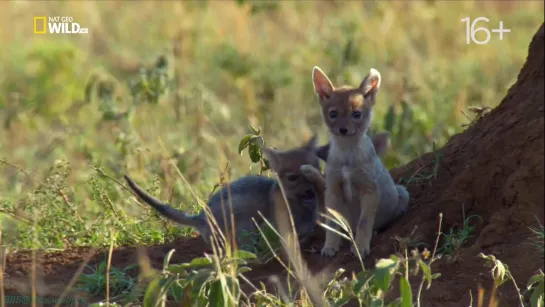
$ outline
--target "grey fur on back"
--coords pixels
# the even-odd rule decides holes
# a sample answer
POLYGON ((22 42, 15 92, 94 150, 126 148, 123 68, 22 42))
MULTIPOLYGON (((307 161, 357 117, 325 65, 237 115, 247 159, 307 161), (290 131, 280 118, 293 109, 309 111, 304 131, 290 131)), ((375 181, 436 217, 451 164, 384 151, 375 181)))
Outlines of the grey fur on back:
MULTIPOLYGON (((259 226, 263 221, 261 215, 275 227, 275 208, 278 202, 284 202, 278 181, 264 176, 248 175, 235 180, 225 185, 211 196, 207 204, 214 219, 222 233, 226 236, 232 232, 231 212, 235 223, 235 236, 240 246, 248 242, 241 235, 244 231, 251 232, 255 230, 254 218, 259 226)), ((263 148, 271 169, 276 172, 281 183, 294 221, 296 230, 301 240, 305 239, 314 231, 318 209, 321 199, 318 195, 316 183, 312 178, 308 178, 301 170, 301 166, 307 164, 319 167, 319 161, 315 154, 316 144, 315 136, 302 146, 285 151, 263 148)), ((215 227, 213 222, 209 223, 207 214, 203 211, 198 215, 190 216, 165 204, 146 193, 127 176, 124 177, 133 191, 143 200, 164 216, 180 224, 195 228, 207 243, 210 244, 210 237, 213 233, 210 226, 215 227)))
MULTIPOLYGON (((276 180, 262 176, 245 176, 225 185, 218 191, 213 194, 207 202, 208 207, 216 222, 221 231, 225 234, 231 231, 231 207, 234 217, 236 230, 244 229, 249 231, 255 227, 251 218, 259 219, 258 210, 266 217, 271 215, 269 213, 270 193, 272 189, 276 184, 276 180), (227 222, 227 224, 224 218, 224 211, 227 222)), ((210 237, 212 233, 208 219, 203 209, 200 214, 191 216, 179 210, 173 208, 167 204, 163 203, 146 193, 131 180, 129 176, 124 176, 129 185, 138 196, 154 208, 162 215, 171 220, 181 225, 192 227, 201 235, 207 244, 210 244, 210 237)))

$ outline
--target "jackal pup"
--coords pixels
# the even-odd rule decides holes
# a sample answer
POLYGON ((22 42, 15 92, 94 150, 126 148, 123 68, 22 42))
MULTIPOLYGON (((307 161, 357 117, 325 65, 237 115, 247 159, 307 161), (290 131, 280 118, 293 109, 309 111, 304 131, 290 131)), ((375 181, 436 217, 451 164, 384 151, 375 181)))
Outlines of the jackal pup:
MULTIPOLYGON (((250 244, 248 236, 242 235, 246 232, 256 231, 252 217, 259 224, 264 223, 258 211, 275 227, 275 202, 283 199, 278 181, 267 177, 255 175, 249 175, 240 178, 224 186, 210 197, 207 204, 214 219, 223 234, 232 233, 231 214, 232 212, 234 223, 235 235, 239 247, 250 244)), ((281 183, 293 217, 296 230, 301 241, 305 239, 313 232, 315 228, 319 198, 316 189, 316 184, 305 177, 301 170, 301 165, 310 164, 319 169, 319 162, 316 156, 316 135, 303 146, 285 151, 263 148, 264 153, 269 162, 270 169, 277 173, 281 183)), ((131 189, 145 202, 167 218, 179 224, 192 227, 197 230, 207 244, 211 244, 212 229, 217 229, 214 225, 203 210, 200 214, 191 216, 174 208, 160 201, 143 191, 129 176, 125 175, 124 177, 131 189)))
MULTIPOLYGON (((402 186, 396 185, 378 156, 371 139, 366 133, 372 120, 373 110, 381 81, 381 75, 377 70, 371 69, 358 88, 343 86, 335 88, 329 79, 319 67, 313 67, 313 81, 314 89, 321 107, 323 119, 329 130, 330 141, 325 172, 326 187, 325 192, 325 206, 339 212, 347 221, 355 234, 355 242, 361 256, 364 257, 370 253, 370 246, 373 230, 381 227, 402 215, 407 210, 409 199, 408 191, 402 186)), ((326 239, 320 254, 327 256, 334 256, 339 249, 342 238, 337 234, 326 230, 326 239)), ((356 248, 352 245, 351 250, 357 256, 356 248)), ((330 222, 330 226, 338 228, 330 222)))

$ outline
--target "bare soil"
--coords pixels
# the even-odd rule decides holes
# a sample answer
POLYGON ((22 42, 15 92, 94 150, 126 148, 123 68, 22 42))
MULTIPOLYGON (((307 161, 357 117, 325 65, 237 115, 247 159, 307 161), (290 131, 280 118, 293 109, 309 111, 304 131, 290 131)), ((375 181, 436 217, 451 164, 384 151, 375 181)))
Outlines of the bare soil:
MULTIPOLYGON (((423 171, 431 172, 436 165, 436 155, 442 155, 437 167, 437 176, 428 182, 414 182, 407 185, 411 196, 411 210, 396 223, 373 239, 372 253, 365 262, 367 267, 372 267, 377 258, 389 256, 397 250, 392 236, 406 236, 416 227, 421 241, 433 247, 438 227, 439 214, 443 213, 443 232, 462 223, 463 216, 478 215, 482 220, 471 220, 476 226, 475 235, 461 248, 458 261, 439 260, 431 269, 442 274, 423 295, 424 306, 469 306, 471 290, 475 302, 479 285, 484 288, 486 298, 491 291, 492 282, 488 268, 483 266, 484 262, 476 256, 480 253, 492 254, 508 265, 519 285, 524 286, 531 275, 543 267, 543 254, 530 244, 531 231, 527 228, 537 226, 537 221, 544 222, 544 63, 543 59, 544 29, 543 23, 529 45, 529 54, 516 82, 508 91, 501 103, 462 133, 454 136, 445 146, 434 153, 428 153, 406 165, 390 171, 395 180, 406 179, 423 171)), ((37 292, 39 296, 58 297, 69 283, 80 265, 94 250, 86 247, 69 249, 58 253, 37 252, 37 292)), ((32 268, 32 256, 30 252, 19 252, 7 256, 5 283, 5 295, 28 295, 31 291, 29 278, 32 268)), ((165 253, 176 248, 171 263, 188 261, 210 251, 200 238, 185 238, 168 244, 145 247, 152 265, 160 269, 165 253)), ((358 261, 350 255, 348 245, 333 259, 325 260, 317 253, 304 252, 309 266, 315 272, 325 269, 332 271, 341 266, 348 271, 360 269, 358 261)), ((113 254, 112 265, 121 268, 137 262, 137 247, 117 248, 113 254)), ((281 272, 281 267, 276 263, 253 267, 248 277, 257 284, 281 272)), ((497 294, 501 306, 519 306, 517 295, 512 283, 506 283, 497 294)), ((319 231, 309 245, 319 251, 323 238, 323 231, 319 231)), ((106 251, 102 250, 91 257, 90 264, 102 262, 106 251)))

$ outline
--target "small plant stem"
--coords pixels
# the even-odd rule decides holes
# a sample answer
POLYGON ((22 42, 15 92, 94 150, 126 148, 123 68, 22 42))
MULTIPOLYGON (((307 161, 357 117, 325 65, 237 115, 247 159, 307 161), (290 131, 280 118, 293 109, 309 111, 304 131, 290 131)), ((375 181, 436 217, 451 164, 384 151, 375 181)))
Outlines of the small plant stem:
POLYGON ((69 207, 78 220, 83 223, 84 222, 82 218, 81 218, 77 212, 77 211, 69 200, 65 193, 60 190, 59 189, 58 193, 63 199, 65 204, 69 207))
POLYGON ((2 231, 0 228, 0 307, 4 307, 5 306, 4 299, 5 296, 4 291, 4 278, 3 280, 4 274, 4 269, 6 261, 7 255, 7 247, 5 251, 2 244, 2 231))
POLYGON ((120 216, 119 215, 115 209, 113 204, 111 200, 107 194, 103 194, 103 196, 106 200, 110 208, 119 222, 121 222, 120 216))
POLYGON ((111 236, 111 241, 109 250, 107 266, 106 271, 106 300, 107 306, 109 306, 110 292, 110 276, 111 263, 113 251, 115 236, 113 232, 113 231, 110 232, 111 236))
POLYGON ((524 306, 523 297, 520 291, 520 289, 517 284, 514 278, 511 273, 511 272, 508 271, 508 275, 512 282, 517 292, 519 300, 521 305, 519 306, 524 306))
MULTIPOLYGON (((441 212, 439 215, 439 223, 437 235, 429 265, 431 266, 435 259, 435 255, 437 250, 438 242, 441 234, 442 222, 443 215, 441 212)), ((419 285, 419 287, 417 293, 417 307, 421 307, 421 295, 423 287, 425 280, 424 276, 423 276, 419 285)))
MULTIPOLYGON (((36 252, 37 246, 36 248, 37 238, 37 222, 38 221, 34 220, 33 227, 33 234, 32 253, 31 251, 32 257, 32 271, 31 275, 32 285, 31 283, 32 291, 32 307, 36 307, 36 297, 37 299, 36 292, 36 256, 37 258, 36 252)), ((33 212, 35 212, 34 209, 33 212)))

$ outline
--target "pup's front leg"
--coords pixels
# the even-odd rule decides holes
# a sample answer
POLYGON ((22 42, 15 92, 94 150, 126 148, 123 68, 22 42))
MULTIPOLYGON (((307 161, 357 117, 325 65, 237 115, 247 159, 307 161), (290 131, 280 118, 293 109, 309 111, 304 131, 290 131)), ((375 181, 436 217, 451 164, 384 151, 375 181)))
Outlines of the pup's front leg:
POLYGON ((370 245, 373 234, 373 228, 376 214, 378 207, 378 196, 376 190, 367 190, 367 192, 359 193, 360 210, 360 214, 356 228, 355 244, 351 248, 352 253, 357 257, 359 250, 359 255, 363 260, 370 252, 370 245))
MULTIPOLYGON (((333 184, 328 186, 325 191, 325 201, 326 207, 336 211, 340 214, 347 220, 346 212, 345 208, 347 204, 344 203, 343 191, 342 187, 338 184, 333 184)), ((335 255, 339 250, 342 238, 336 233, 328 229, 326 229, 324 246, 321 251, 322 256, 330 257, 335 255)), ((336 223, 328 219, 326 222, 327 225, 336 230, 340 231, 340 226, 336 223)))

